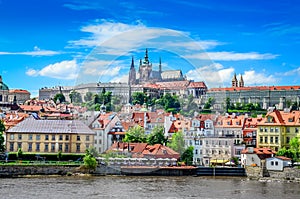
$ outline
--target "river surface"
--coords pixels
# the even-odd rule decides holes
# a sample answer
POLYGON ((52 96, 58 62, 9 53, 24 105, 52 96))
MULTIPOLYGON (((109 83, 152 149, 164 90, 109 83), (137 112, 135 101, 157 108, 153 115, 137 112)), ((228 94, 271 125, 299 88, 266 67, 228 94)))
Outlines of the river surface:
POLYGON ((277 199, 275 198, 285 199, 300 198, 300 183, 268 182, 261 182, 244 178, 222 177, 191 177, 187 176, 181 177, 138 177, 116 176, 83 177, 75 176, 69 177, 40 177, 18 178, 4 178, 0 179, 0 198, 11 199, 40 199, 61 198, 80 199, 107 198, 129 198, 133 199, 148 198, 161 198, 165 199, 190 198, 199 198, 236 199, 240 198, 245 199, 277 199))

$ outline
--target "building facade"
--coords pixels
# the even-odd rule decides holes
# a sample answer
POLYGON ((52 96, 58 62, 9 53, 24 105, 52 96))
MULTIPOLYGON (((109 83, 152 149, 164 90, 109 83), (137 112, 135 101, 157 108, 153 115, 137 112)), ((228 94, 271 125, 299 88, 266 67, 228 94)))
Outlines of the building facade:
POLYGON ((212 88, 208 90, 205 96, 205 102, 210 98, 214 98, 214 103, 213 108, 217 110, 224 110, 225 104, 225 100, 230 97, 230 102, 234 104, 239 103, 244 104, 250 103, 259 104, 263 109, 267 109, 270 107, 275 107, 278 109, 283 110, 284 108, 288 108, 291 104, 300 102, 300 86, 254 86, 248 87, 244 86, 244 81, 242 75, 239 82, 235 74, 232 80, 232 87, 222 88, 212 88))
POLYGON ((16 152, 20 148, 24 152, 32 152, 39 153, 37 152, 50 153, 56 153, 60 151, 64 153, 85 153, 94 143, 94 132, 81 122, 76 120, 38 120, 32 117, 29 117, 8 130, 6 133, 6 147, 9 152, 16 152))

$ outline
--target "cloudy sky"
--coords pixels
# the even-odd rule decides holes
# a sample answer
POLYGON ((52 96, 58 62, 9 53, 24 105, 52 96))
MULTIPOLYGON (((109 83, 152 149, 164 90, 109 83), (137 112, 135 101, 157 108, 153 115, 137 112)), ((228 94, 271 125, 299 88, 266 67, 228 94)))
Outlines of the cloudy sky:
POLYGON ((92 0, 88 1, 74 0, 0 0, 0 73, 5 83, 11 88, 27 89, 32 93, 32 97, 37 96, 39 87, 70 86, 82 83, 95 82, 122 82, 127 81, 127 76, 132 57, 134 58, 136 68, 138 68, 139 60, 144 58, 145 48, 148 48, 150 60, 156 70, 161 57, 163 70, 181 69, 188 79, 205 82, 209 88, 230 86, 233 74, 242 75, 246 86, 269 85, 300 85, 300 62, 299 58, 300 37, 300 3, 296 0, 278 0, 274 1, 248 0, 239 1, 233 0, 203 0, 199 1, 177 0, 128 1, 116 0, 92 0))

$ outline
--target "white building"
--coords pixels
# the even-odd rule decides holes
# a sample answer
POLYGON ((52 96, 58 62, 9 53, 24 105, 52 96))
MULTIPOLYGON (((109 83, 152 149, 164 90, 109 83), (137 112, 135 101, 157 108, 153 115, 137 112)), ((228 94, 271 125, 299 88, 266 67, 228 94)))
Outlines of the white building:
POLYGON ((291 158, 289 158, 282 156, 277 156, 275 157, 267 158, 266 161, 266 166, 267 170, 279 171, 283 171, 284 167, 286 167, 290 166, 292 162, 291 163, 291 158))

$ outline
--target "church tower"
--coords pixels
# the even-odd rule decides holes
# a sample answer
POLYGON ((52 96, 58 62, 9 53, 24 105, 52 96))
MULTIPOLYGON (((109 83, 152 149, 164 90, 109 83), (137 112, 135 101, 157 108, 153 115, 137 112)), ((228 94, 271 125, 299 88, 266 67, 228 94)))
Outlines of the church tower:
POLYGON ((134 58, 132 57, 131 67, 130 68, 128 80, 128 84, 131 85, 135 85, 136 83, 136 71, 134 65, 134 58))
POLYGON ((233 88, 238 87, 238 81, 236 75, 236 73, 235 73, 233 78, 232 81, 232 87, 235 87, 233 88))
POLYGON ((239 87, 244 87, 244 83, 242 75, 240 76, 239 87))
POLYGON ((144 60, 142 63, 140 61, 139 72, 139 83, 141 84, 149 82, 150 76, 150 75, 152 72, 152 65, 149 61, 148 54, 148 49, 146 49, 144 60))

